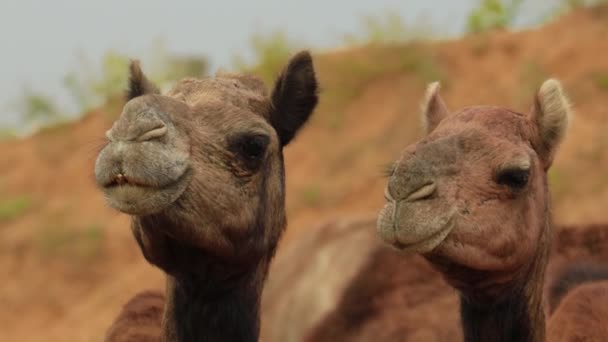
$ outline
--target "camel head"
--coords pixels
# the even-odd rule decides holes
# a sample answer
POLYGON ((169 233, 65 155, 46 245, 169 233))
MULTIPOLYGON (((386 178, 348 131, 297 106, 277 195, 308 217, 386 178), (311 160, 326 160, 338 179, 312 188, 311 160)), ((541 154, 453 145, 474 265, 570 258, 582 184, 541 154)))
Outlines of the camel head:
POLYGON ((501 107, 477 106, 450 113, 440 95, 438 82, 429 86, 422 106, 427 134, 423 139, 405 149, 400 158, 392 167, 385 195, 387 202, 379 216, 377 227, 380 237, 387 243, 399 249, 421 253, 444 271, 447 280, 458 289, 469 285, 482 286, 488 271, 495 276, 491 281, 506 281, 526 265, 534 254, 547 223, 548 209, 547 171, 551 165, 557 147, 564 135, 570 115, 570 107, 557 80, 547 80, 535 96, 534 106, 530 114, 524 115, 501 107), (470 271, 479 273, 479 279, 472 277, 470 271))
POLYGON ((136 235, 147 257, 152 251, 146 251, 147 241, 160 234, 173 240, 186 243, 210 254, 226 256, 245 255, 256 250, 265 251, 276 243, 285 225, 283 149, 307 120, 317 103, 317 85, 311 57, 307 52, 301 52, 293 57, 278 78, 270 96, 261 80, 252 76, 240 75, 220 75, 199 80, 191 79, 182 80, 164 96, 143 74, 137 62, 131 63, 128 99, 121 115, 106 134, 107 144, 98 156, 95 167, 96 180, 110 206, 137 219, 147 230, 144 234, 136 235))

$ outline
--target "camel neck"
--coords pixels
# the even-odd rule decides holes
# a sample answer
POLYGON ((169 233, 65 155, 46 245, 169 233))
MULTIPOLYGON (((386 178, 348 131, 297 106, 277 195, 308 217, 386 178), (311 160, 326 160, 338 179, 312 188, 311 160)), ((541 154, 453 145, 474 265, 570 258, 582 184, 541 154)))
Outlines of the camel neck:
POLYGON ((259 310, 262 291, 268 268, 276 246, 251 248, 248 244, 243 244, 236 257, 230 258, 210 253, 206 250, 174 238, 164 232, 169 231, 190 231, 194 229, 173 224, 167 217, 158 216, 137 217, 133 222, 133 232, 147 260, 160 268, 165 272, 167 280, 165 309, 163 313, 162 342, 179 342, 192 341, 217 342, 222 341, 257 342, 259 335, 259 310))
POLYGON ((461 292, 460 301, 461 320, 465 342, 506 342, 510 341, 527 342, 545 342, 545 314, 543 308, 543 292, 544 278, 550 247, 550 228, 548 224, 542 231, 537 251, 527 268, 520 274, 516 276, 514 281, 500 286, 500 290, 489 295, 473 291, 471 293, 461 292))
POLYGON ((167 300, 163 320, 163 342, 201 341, 210 342, 228 341, 253 342, 258 341, 259 331, 259 311, 263 280, 265 276, 267 265, 261 264, 251 269, 235 272, 228 276, 224 275, 220 278, 214 273, 210 272, 206 274, 167 276, 167 300))
POLYGON ((460 297, 460 310, 465 342, 507 342, 511 341, 532 342, 544 342, 545 328, 545 319, 541 303, 533 296, 517 291, 501 302, 488 306, 477 305, 464 296, 460 297))

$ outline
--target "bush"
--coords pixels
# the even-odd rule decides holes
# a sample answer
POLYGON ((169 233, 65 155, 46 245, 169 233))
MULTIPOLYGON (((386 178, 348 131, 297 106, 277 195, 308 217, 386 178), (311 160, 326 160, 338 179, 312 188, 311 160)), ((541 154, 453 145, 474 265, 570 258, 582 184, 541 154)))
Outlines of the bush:
POLYGON ((50 97, 38 92, 36 92, 27 87, 23 91, 19 99, 16 101, 14 106, 16 110, 20 115, 21 125, 25 127, 29 130, 35 129, 53 122, 61 118, 59 111, 53 100, 50 97))
POLYGON ((565 10, 572 10, 578 8, 603 4, 608 3, 608 1, 606 0, 562 0, 562 8, 565 10))
POLYGON ((318 185, 314 184, 310 184, 301 190, 301 197, 304 204, 308 207, 316 207, 320 205, 321 199, 321 189, 318 185))
POLYGON ((74 227, 65 227, 60 225, 56 225, 43 229, 41 233, 37 236, 37 244, 46 255, 53 257, 59 257, 68 258, 74 261, 89 261, 98 257, 102 254, 103 245, 105 238, 104 230, 102 226, 96 224, 92 224, 81 229, 77 229, 74 227))
MULTIPOLYGON (((108 51, 102 59, 101 72, 96 71, 86 57, 82 56, 80 62, 80 66, 65 77, 64 84, 81 110, 85 111, 96 106, 111 102, 117 98, 122 99, 123 92, 126 88, 128 75, 127 71, 130 58, 126 55, 113 51, 108 51)), ((184 77, 202 77, 207 73, 208 63, 206 58, 197 56, 172 56, 166 50, 163 44, 159 44, 151 54, 156 59, 151 63, 144 63, 144 71, 149 78, 162 88, 184 77)))
POLYGON ((233 59, 233 63, 236 69, 243 72, 253 73, 262 78, 267 85, 271 85, 283 66, 288 60, 291 55, 297 48, 297 44, 287 38, 284 32, 280 31, 275 31, 268 34, 255 33, 250 40, 250 44, 253 54, 253 62, 250 63, 246 62, 246 58, 241 55, 236 55, 233 59))
POLYGON ((14 129, 0 127, 0 142, 11 140, 17 137, 17 134, 14 129))
POLYGON ((480 0, 479 5, 468 16, 466 29, 468 33, 476 34, 499 29, 505 29, 511 26, 523 1, 524 0, 511 0, 506 4, 501 0, 480 0))
POLYGON ((598 73, 593 75, 593 80, 596 86, 600 89, 604 91, 608 91, 608 73, 604 72, 600 72, 598 73))
POLYGON ((424 21, 420 21, 410 27, 405 24, 401 16, 397 13, 393 11, 388 11, 383 14, 377 15, 366 15, 361 18, 361 33, 357 34, 346 34, 344 40, 347 45, 358 45, 396 43, 405 42, 420 39, 427 39, 433 36, 433 30, 424 21))
MULTIPOLYGON (((107 105, 111 108, 122 103, 124 90, 127 86, 129 56, 115 51, 109 51, 103 56, 100 66, 96 66, 84 55, 79 56, 79 62, 75 68, 64 77, 64 85, 77 106, 77 111, 81 113, 101 105, 107 105)), ((163 44, 157 44, 148 55, 153 55, 153 61, 144 61, 144 69, 149 78, 162 88, 184 77, 201 77, 207 75, 208 63, 207 58, 200 56, 177 56, 169 54, 163 44)), ((60 122, 66 119, 50 97, 25 88, 21 96, 15 103, 15 107, 22 120, 21 129, 25 127, 27 132, 33 130, 60 122)))
POLYGON ((29 198, 25 196, 20 196, 15 198, 9 199, 0 199, 0 222, 6 222, 14 219, 20 216, 26 212, 31 206, 31 202, 29 198))

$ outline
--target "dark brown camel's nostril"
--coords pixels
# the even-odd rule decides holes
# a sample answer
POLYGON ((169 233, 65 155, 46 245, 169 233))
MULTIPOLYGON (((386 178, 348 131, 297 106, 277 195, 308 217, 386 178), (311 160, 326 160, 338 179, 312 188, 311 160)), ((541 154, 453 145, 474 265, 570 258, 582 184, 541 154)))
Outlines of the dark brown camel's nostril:
POLYGON ((425 184, 409 194, 405 200, 411 202, 412 202, 428 198, 434 194, 437 188, 436 183, 432 182, 425 184))

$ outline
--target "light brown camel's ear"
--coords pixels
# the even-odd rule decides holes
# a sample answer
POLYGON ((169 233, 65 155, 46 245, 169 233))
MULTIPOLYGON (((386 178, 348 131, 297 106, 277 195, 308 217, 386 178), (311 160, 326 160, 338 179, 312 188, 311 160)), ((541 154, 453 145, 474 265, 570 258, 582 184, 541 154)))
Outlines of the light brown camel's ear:
POLYGON ((549 167, 553 161, 553 157, 557 147, 564 137, 572 114, 571 106, 567 98, 564 93, 560 82, 554 79, 549 79, 543 83, 536 95, 531 118, 537 127, 538 137, 538 152, 545 161, 545 168, 549 167))
POLYGON ((439 93, 440 89, 440 82, 435 82, 428 85, 422 105, 422 119, 423 125, 427 133, 429 133, 436 128, 443 119, 449 115, 449 111, 439 93))
POLYGON ((308 119, 318 102, 318 86, 316 78, 311 55, 306 51, 302 51, 291 58, 287 65, 277 79, 271 96, 272 108, 270 115, 270 122, 276 131, 280 140, 281 146, 287 145, 293 138, 297 132, 308 119))
POLYGON ((142 71, 140 67, 140 62, 137 60, 131 60, 129 68, 129 81, 127 93, 127 101, 140 96, 147 94, 159 94, 160 92, 156 86, 148 80, 142 71))

